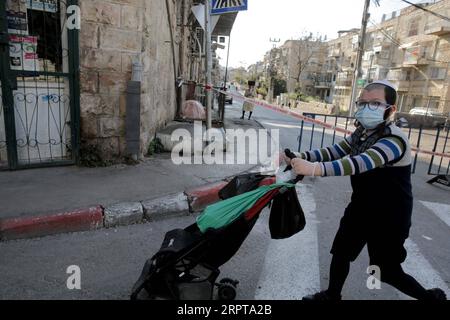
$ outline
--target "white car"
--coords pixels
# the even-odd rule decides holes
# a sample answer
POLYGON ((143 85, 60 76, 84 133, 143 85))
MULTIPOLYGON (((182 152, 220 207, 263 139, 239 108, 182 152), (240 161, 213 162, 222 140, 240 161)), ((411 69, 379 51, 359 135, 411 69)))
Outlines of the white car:
POLYGON ((409 114, 414 115, 418 115, 435 116, 439 116, 444 117, 444 115, 434 109, 430 109, 417 107, 418 108, 414 108, 409 111, 409 114))

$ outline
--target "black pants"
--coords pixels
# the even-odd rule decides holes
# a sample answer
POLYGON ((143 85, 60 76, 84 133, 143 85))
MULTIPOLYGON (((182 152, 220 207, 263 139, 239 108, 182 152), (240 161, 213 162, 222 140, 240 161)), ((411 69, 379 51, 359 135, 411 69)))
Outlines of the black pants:
MULTIPOLYGON (((380 270, 381 281, 389 284, 406 294, 418 299, 427 299, 427 292, 414 278, 404 272, 400 264, 405 261, 407 254, 404 243, 408 236, 407 233, 409 226, 398 224, 399 219, 392 221, 387 218, 383 221, 383 213, 377 216, 373 216, 362 210, 355 210, 355 206, 349 205, 342 219, 331 250, 333 257, 330 269, 330 282, 328 291, 331 295, 339 296, 341 292, 350 268, 350 262, 354 261, 359 255, 363 248, 367 245, 370 261, 370 265, 378 266, 380 270)), ((410 217, 406 217, 405 221, 409 221, 410 217)))

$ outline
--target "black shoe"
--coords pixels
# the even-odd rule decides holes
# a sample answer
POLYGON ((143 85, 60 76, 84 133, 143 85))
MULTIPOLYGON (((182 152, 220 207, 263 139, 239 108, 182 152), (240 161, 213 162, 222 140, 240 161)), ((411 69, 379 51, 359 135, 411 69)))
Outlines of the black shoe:
POLYGON ((244 116, 241 116, 243 117, 239 118, 243 120, 244 118, 244 116))
POLYGON ((342 300, 342 299, 341 295, 337 296, 333 296, 328 293, 328 291, 322 291, 311 295, 309 295, 302 298, 302 300, 307 301, 338 301, 342 300))
POLYGON ((428 299, 431 300, 439 301, 443 301, 447 300, 446 294, 445 293, 442 289, 438 288, 435 288, 427 290, 428 295, 428 299))

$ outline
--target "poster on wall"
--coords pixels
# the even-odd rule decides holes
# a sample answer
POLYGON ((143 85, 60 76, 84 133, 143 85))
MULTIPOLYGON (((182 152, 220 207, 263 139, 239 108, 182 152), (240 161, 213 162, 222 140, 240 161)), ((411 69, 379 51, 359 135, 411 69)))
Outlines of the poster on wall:
POLYGON ((36 36, 25 36, 11 35, 9 45, 10 43, 10 56, 11 68, 12 70, 35 71, 39 71, 39 68, 37 50, 38 40, 36 36))
POLYGON ((29 0, 7 0, 6 2, 6 6, 7 10, 19 12, 26 12, 26 2, 29 0))
POLYGON ((27 16, 26 12, 7 11, 7 15, 8 31, 9 34, 28 35, 28 29, 27 16))
POLYGON ((27 0, 26 4, 28 9, 36 10, 40 11, 51 12, 53 13, 57 12, 57 0, 27 0))

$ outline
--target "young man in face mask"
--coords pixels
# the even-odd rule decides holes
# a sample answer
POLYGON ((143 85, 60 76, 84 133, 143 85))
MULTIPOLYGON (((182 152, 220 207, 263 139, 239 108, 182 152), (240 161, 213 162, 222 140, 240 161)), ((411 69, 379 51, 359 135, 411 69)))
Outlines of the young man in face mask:
POLYGON ((373 82, 364 88, 356 104, 356 129, 352 135, 335 145, 324 149, 304 152, 291 161, 285 156, 285 161, 292 164, 295 174, 309 176, 350 176, 353 191, 351 202, 346 209, 331 249, 333 256, 330 268, 329 286, 327 290, 305 297, 304 300, 340 300, 343 286, 349 272, 350 265, 357 257, 367 243, 371 265, 379 266, 381 273, 381 281, 389 284, 413 298, 424 300, 446 300, 445 292, 438 288, 426 290, 412 277, 404 272, 401 266, 407 254, 403 244, 409 235, 413 202, 411 183, 411 149, 408 138, 392 121, 396 108, 397 93, 393 85, 384 80, 373 82))

